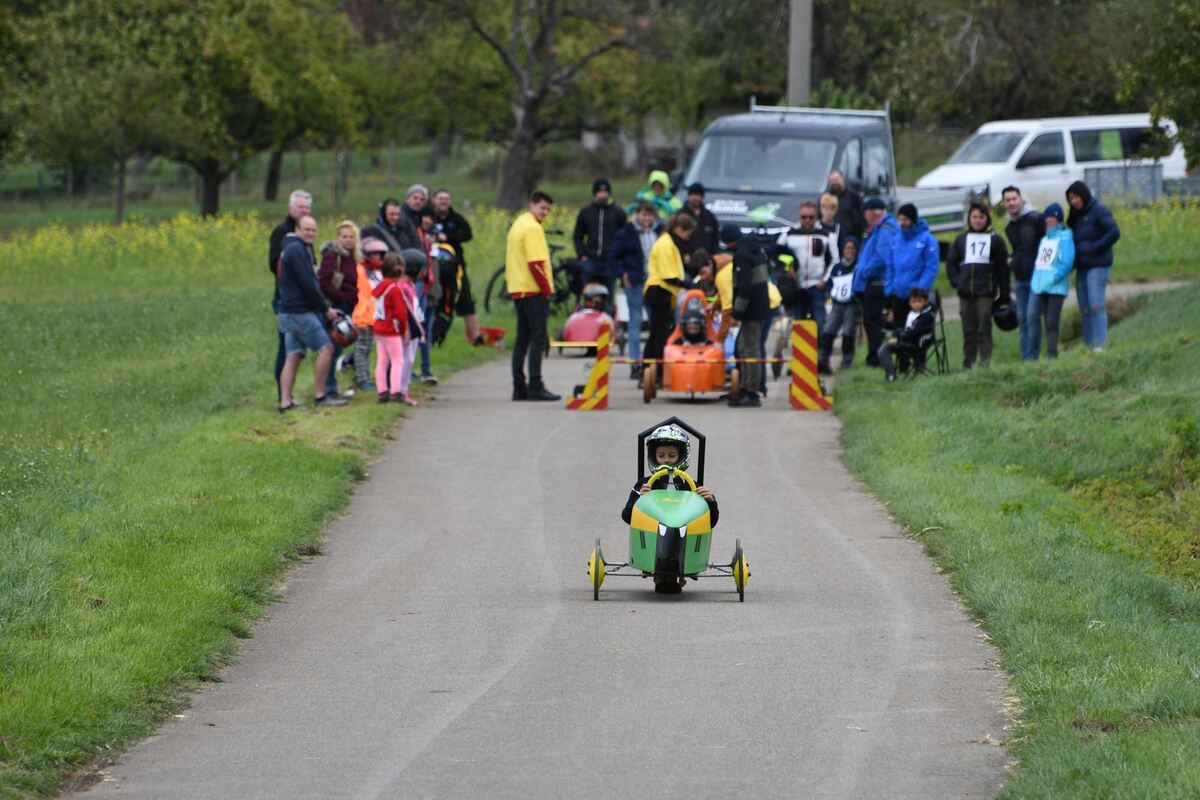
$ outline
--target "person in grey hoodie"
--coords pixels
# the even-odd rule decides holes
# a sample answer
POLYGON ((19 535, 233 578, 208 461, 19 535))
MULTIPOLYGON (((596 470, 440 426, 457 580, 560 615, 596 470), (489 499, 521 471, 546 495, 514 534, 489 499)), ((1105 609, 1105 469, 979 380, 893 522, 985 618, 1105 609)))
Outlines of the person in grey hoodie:
POLYGON ((1035 360, 1039 350, 1033 345, 1032 326, 1029 313, 1030 287, 1039 242, 1044 231, 1042 216, 1034 206, 1023 198, 1019 189, 1013 185, 1003 188, 1002 199, 1007 215, 1005 234, 1011 249, 1009 264, 1019 324, 1019 344, 1021 360, 1035 360))

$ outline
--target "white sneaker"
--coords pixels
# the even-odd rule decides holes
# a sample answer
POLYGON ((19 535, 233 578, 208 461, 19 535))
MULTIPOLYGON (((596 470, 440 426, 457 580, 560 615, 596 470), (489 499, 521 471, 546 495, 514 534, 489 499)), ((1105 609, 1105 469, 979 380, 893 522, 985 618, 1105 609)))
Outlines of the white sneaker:
POLYGON ((1096 347, 1094 348, 1093 348, 1092 352, 1096 354, 1100 354, 1104 352, 1102 347, 1096 347))

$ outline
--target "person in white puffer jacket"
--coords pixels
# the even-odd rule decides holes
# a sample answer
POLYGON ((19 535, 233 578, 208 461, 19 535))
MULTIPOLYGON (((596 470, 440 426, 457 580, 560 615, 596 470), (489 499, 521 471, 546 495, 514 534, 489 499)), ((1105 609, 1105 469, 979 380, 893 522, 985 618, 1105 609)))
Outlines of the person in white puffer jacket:
POLYGON ((816 323, 818 332, 823 329, 826 315, 826 301, 829 273, 833 263, 833 255, 829 246, 829 232, 819 224, 817 204, 806 200, 799 208, 799 227, 782 232, 778 238, 774 255, 791 255, 794 260, 792 264, 799 289, 799 302, 787 310, 795 321, 811 317, 816 323))

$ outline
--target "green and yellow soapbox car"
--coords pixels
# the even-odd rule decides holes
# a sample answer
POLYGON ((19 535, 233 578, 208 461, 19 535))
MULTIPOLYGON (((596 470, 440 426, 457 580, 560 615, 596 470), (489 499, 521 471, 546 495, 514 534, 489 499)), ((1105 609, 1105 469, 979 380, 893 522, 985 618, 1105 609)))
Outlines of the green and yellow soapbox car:
POLYGON ((731 562, 719 564, 709 563, 713 532, 708 503, 695 490, 698 485, 703 485, 705 448, 705 436, 675 416, 641 432, 638 437, 638 475, 646 475, 646 439, 653 432, 667 425, 677 426, 697 441, 696 479, 679 467, 664 465, 656 468, 647 480, 651 485, 665 477, 667 488, 647 491, 637 499, 632 511, 629 532, 629 560, 624 563, 606 562, 598 537, 588 562, 588 574, 592 587, 594 600, 599 600, 601 585, 609 576, 653 578, 656 592, 677 594, 687 581, 705 577, 732 576, 740 602, 744 601, 746 585, 751 573, 739 537, 736 541, 731 562), (677 480, 688 488, 676 488, 677 480))

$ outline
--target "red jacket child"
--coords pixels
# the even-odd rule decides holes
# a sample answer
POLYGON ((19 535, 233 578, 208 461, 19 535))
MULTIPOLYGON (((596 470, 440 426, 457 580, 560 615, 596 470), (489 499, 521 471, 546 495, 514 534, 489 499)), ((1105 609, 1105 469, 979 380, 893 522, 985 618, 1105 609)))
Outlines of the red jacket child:
POLYGON ((408 309, 398 282, 393 279, 385 278, 372 291, 376 307, 373 328, 375 336, 403 336, 408 329, 408 309))

